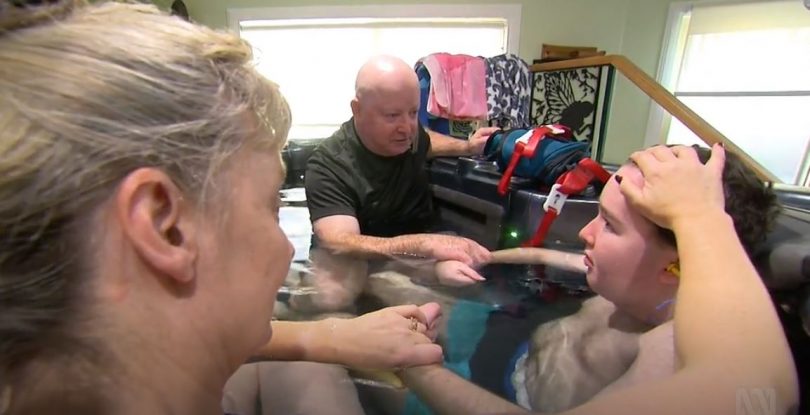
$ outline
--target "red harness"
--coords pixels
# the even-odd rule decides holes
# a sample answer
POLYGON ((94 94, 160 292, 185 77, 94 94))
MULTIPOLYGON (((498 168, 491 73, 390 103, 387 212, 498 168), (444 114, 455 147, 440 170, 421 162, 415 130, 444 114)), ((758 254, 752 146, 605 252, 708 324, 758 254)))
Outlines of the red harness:
MULTIPOLYGON (((575 168, 561 175, 551 189, 546 201, 543 206, 545 213, 536 231, 531 239, 523 243, 523 247, 537 247, 542 245, 554 219, 559 215, 568 196, 581 193, 595 178, 605 184, 611 175, 600 164, 589 158, 583 158, 577 164, 575 168)), ((559 124, 545 125, 535 128, 517 140, 508 165, 499 182, 497 190, 500 195, 506 196, 513 173, 522 157, 529 158, 534 157, 540 143, 546 136, 553 136, 565 139, 571 139, 573 135, 568 127, 559 124)))
POLYGON ((515 169, 519 163, 521 156, 530 159, 534 156, 539 144, 547 135, 570 139, 572 136, 571 130, 567 127, 557 124, 545 125, 535 128, 529 133, 519 138, 515 142, 515 147, 510 159, 509 163, 500 180, 498 186, 498 191, 501 196, 505 196, 508 190, 509 184, 515 169))
POLYGON ((536 231, 531 239, 521 244, 525 247, 538 247, 542 245, 547 235, 552 223, 561 212, 564 204, 568 196, 577 194, 581 192, 595 179, 605 184, 611 175, 600 164, 589 158, 583 158, 577 164, 575 168, 561 175, 552 187, 546 200, 543 206, 545 213, 536 231))

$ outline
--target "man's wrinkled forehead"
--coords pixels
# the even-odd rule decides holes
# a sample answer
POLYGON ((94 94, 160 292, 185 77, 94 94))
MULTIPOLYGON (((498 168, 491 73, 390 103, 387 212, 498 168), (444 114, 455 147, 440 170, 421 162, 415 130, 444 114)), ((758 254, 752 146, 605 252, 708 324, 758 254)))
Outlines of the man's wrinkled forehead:
POLYGON ((414 93, 409 93, 409 91, 398 91, 391 90, 387 91, 380 91, 373 97, 373 106, 378 108, 386 112, 391 112, 408 111, 418 109, 419 105, 419 94, 418 90, 414 93))

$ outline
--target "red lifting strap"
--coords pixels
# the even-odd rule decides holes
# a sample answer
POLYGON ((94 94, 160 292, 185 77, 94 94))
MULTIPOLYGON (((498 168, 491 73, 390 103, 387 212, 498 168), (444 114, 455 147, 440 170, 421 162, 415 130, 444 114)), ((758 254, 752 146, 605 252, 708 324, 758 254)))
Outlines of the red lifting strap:
POLYGON ((535 128, 516 140, 514 149, 511 156, 510 161, 499 182, 498 187, 498 193, 502 196, 506 195, 511 178, 519 162, 521 157, 529 158, 533 157, 542 139, 547 135, 554 135, 567 134, 570 130, 560 125, 546 125, 535 128))
POLYGON ((575 168, 561 175, 551 189, 544 206, 545 213, 535 233, 531 239, 522 245, 526 247, 538 247, 542 245, 547 235, 552 223, 561 212, 563 206, 568 196, 582 192, 595 178, 605 184, 611 175, 601 165, 589 158, 583 158, 577 164, 575 168))

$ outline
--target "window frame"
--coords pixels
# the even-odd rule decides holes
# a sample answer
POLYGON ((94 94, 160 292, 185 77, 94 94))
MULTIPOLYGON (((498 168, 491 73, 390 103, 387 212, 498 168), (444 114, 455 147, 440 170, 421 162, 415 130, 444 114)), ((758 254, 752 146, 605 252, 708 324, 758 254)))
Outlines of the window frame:
MULTIPOLYGON (((421 21, 434 19, 441 24, 443 20, 461 19, 480 20, 494 20, 503 21, 505 25, 505 53, 518 55, 520 38, 522 4, 461 4, 457 5, 439 4, 427 4, 425 5, 374 5, 312 6, 238 8, 227 8, 228 25, 231 31, 242 37, 242 30, 254 26, 261 26, 263 21, 273 27, 273 21, 298 21, 294 25, 306 25, 306 20, 314 19, 332 20, 331 25, 336 25, 335 20, 346 19, 367 20, 384 19, 410 19, 421 21)), ((301 137, 297 140, 312 140, 309 138, 301 137)), ((313 27, 319 27, 316 22, 313 27)))
MULTIPOLYGON (((702 95, 687 91, 676 93, 675 88, 680 75, 681 66, 686 48, 690 14, 695 7, 708 6, 728 6, 752 3, 758 3, 779 2, 784 0, 695 0, 691 1, 672 2, 669 7, 657 72, 656 80, 668 91, 676 96, 693 96, 702 95)), ((647 126, 644 139, 644 146, 647 147, 665 143, 672 119, 671 115, 653 101, 650 105, 647 126)), ((797 185, 790 183, 774 183, 778 186, 795 190, 801 188, 803 192, 810 193, 810 189, 801 187, 810 185, 810 143, 807 148, 799 169, 799 181, 803 184, 797 185)), ((772 93, 745 93, 745 95, 790 95, 794 93, 807 91, 784 91, 772 93)))
POLYGON ((362 5, 328 6, 259 7, 255 8, 227 8, 228 27, 235 33, 240 34, 240 22, 246 20, 270 20, 344 18, 504 18, 507 23, 507 53, 518 55, 519 47, 522 12, 522 4, 503 4, 493 5, 471 4, 426 4, 422 5, 362 5))

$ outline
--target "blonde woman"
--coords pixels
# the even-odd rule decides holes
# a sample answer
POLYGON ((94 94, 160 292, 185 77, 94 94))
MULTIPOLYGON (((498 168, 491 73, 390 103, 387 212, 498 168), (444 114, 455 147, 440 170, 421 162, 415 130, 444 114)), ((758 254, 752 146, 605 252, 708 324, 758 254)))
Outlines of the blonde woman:
MULTIPOLYGON (((426 313, 437 315, 436 306, 390 308, 352 320, 328 320, 312 323, 270 323, 275 295, 289 268, 293 248, 278 225, 279 191, 284 173, 279 154, 290 124, 290 112, 276 85, 259 76, 250 65, 251 48, 236 37, 197 26, 158 12, 154 6, 110 3, 87 6, 78 1, 0 2, 0 414, 124 414, 221 414, 220 401, 226 380, 249 357, 257 353, 276 360, 308 360, 383 368, 441 361, 441 350, 426 337, 426 313)), ((307 366, 314 392, 342 398, 328 404, 301 393, 278 398, 327 407, 321 413, 362 413, 353 387, 335 366, 307 366)), ((262 402, 264 411, 279 402, 262 402)), ((230 407, 243 407, 227 399, 230 407)))

